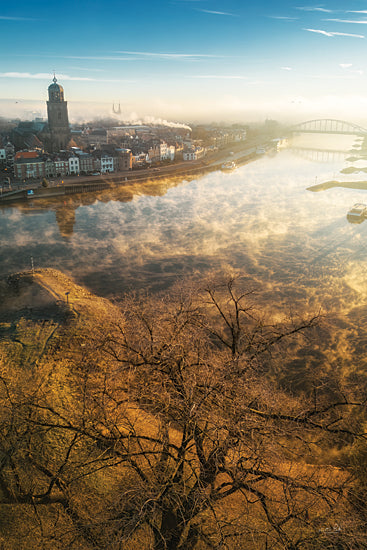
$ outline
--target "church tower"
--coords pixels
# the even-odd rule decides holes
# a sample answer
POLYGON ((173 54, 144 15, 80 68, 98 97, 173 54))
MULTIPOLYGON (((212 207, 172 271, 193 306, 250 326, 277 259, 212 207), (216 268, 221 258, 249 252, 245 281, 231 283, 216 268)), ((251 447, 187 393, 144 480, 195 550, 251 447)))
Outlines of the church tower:
POLYGON ((64 92, 63 87, 58 84, 55 76, 54 75, 53 82, 49 87, 48 92, 49 99, 47 103, 48 122, 50 138, 50 146, 49 148, 50 152, 56 152, 66 148, 70 139, 70 131, 68 117, 67 103, 64 99, 64 92))

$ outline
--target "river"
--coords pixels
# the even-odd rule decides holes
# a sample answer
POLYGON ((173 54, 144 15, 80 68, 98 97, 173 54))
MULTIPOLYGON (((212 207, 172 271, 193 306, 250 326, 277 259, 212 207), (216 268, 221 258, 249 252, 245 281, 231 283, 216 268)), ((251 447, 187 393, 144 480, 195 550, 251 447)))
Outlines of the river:
POLYGON ((266 155, 232 172, 217 171, 189 181, 171 181, 132 188, 123 188, 113 194, 106 192, 45 202, 31 202, 3 207, 0 211, 1 259, 0 275, 31 268, 32 260, 35 267, 53 267, 61 270, 96 293, 107 297, 116 296, 131 288, 156 290, 167 287, 180 276, 194 272, 201 274, 228 265, 245 273, 259 286, 273 303, 285 305, 296 301, 304 305, 349 309, 366 300, 365 276, 367 249, 367 222, 352 225, 346 218, 347 210, 356 202, 367 202, 367 190, 338 187, 315 191, 308 188, 328 180, 351 181, 367 179, 365 173, 341 174, 340 170, 363 163, 354 156, 361 142, 355 138, 332 136, 322 143, 314 135, 294 140, 291 148, 286 148, 273 155, 266 155))

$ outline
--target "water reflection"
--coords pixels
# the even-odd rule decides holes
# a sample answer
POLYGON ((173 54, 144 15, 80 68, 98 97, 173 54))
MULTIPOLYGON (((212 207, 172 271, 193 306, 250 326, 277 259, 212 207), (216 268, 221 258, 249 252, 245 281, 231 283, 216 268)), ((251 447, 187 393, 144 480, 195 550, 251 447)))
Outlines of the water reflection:
MULTIPOLYGON (((317 184, 315 179, 315 184, 307 188, 310 191, 315 192, 326 191, 332 189, 341 187, 346 189, 361 190, 367 190, 367 183, 366 179, 367 167, 367 158, 365 144, 365 140, 362 138, 355 139, 350 150, 347 146, 347 141, 342 140, 338 137, 327 141, 326 145, 320 145, 316 146, 317 140, 316 136, 311 137, 312 145, 307 142, 310 138, 310 136, 301 137, 297 136, 291 143, 292 152, 315 162, 337 162, 343 164, 338 173, 334 172, 333 176, 333 180, 327 180, 317 184), (306 146, 302 143, 306 138, 306 146), (296 141, 302 141, 300 145, 296 141), (345 178, 349 178, 347 182, 345 178)), ((365 219, 365 210, 360 214, 361 206, 357 203, 347 211, 346 218, 349 223, 356 224, 362 223, 365 219)), ((325 144, 325 137, 323 141, 325 144)))
POLYGON ((343 162, 345 158, 346 153, 342 151, 333 151, 325 150, 303 147, 292 147, 291 149, 293 154, 310 161, 320 163, 336 163, 343 162))
POLYGON ((350 137, 330 136, 326 139, 322 136, 315 134, 307 134, 305 135, 296 135, 289 139, 289 147, 293 154, 310 161, 320 163, 334 163, 336 164, 343 163, 348 155, 350 155, 350 149, 354 141, 350 137))
POLYGON ((366 218, 367 214, 367 205, 363 203, 357 203, 348 211, 347 215, 347 219, 350 223, 359 224, 364 222, 366 218))
MULTIPOLYGON (((266 156, 231 173, 215 172, 191 181, 172 180, 135 187, 126 187, 46 203, 27 203, 2 209, 0 219, 2 242, 0 253, 2 274, 30 267, 30 256, 34 258, 35 265, 59 268, 98 293, 107 296, 118 294, 129 288, 150 288, 154 290, 168 286, 179 276, 186 273, 199 272, 229 264, 246 272, 251 279, 263 287, 265 299, 282 307, 296 302, 306 309, 321 303, 326 307, 350 307, 355 301, 354 292, 361 292, 360 268, 365 265, 366 250, 364 244, 367 224, 353 225, 346 223, 346 213, 352 204, 367 201, 362 181, 352 183, 358 187, 334 186, 325 187, 322 194, 306 191, 317 182, 330 182, 345 176, 340 174, 347 160, 333 157, 321 164, 294 156, 291 150, 284 150, 272 157, 266 156)), ((346 152, 353 146, 353 139, 348 138, 346 152)))
POLYGON ((66 239, 68 239, 72 236, 76 217, 75 214, 75 209, 73 204, 71 200, 65 201, 65 205, 56 207, 55 211, 56 213, 56 220, 60 233, 60 235, 66 239))

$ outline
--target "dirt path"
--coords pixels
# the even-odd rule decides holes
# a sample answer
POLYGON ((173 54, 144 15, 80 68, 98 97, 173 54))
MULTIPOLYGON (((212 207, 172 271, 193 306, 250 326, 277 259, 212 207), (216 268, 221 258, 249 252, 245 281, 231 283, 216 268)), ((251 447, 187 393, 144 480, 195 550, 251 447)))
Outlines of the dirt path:
POLYGON ((38 284, 50 294, 54 298, 56 302, 68 308, 76 317, 85 319, 88 318, 98 319, 101 321, 109 319, 119 315, 119 309, 105 298, 98 297, 90 292, 85 288, 76 284, 73 280, 61 272, 50 268, 44 268, 33 271, 33 281, 38 284))

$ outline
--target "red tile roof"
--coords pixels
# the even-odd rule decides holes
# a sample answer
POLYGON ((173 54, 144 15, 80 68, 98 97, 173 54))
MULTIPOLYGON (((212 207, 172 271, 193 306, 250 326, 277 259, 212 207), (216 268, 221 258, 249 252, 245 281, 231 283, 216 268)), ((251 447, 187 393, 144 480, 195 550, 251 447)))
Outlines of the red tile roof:
POLYGON ((15 160, 23 158, 38 158, 39 154, 37 151, 21 151, 17 152, 14 158, 15 160))

